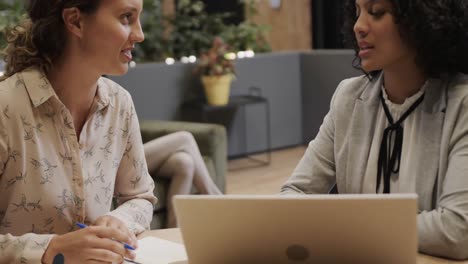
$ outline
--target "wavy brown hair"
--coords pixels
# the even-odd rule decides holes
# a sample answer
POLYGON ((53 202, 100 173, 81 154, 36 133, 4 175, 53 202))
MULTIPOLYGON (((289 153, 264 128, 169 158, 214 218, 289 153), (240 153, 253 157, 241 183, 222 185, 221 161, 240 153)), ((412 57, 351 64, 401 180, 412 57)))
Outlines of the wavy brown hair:
MULTIPOLYGON (((436 78, 453 75, 459 72, 468 74, 468 0, 388 0, 392 5, 395 22, 399 28, 402 39, 416 50, 416 63, 429 77, 436 78)), ((345 21, 343 31, 347 46, 353 48, 356 52, 356 56, 352 66, 362 71, 360 58, 357 55, 359 49, 355 37, 353 29, 356 18, 356 13, 355 0, 347 0, 345 4, 345 21)), ((369 73, 373 76, 379 72, 379 71, 369 73)))
POLYGON ((90 14, 96 11, 101 1, 99 0, 29 0, 26 5, 26 18, 17 25, 6 29, 5 34, 7 44, 6 48, 2 51, 6 64, 4 76, 0 78, 1 81, 31 66, 36 66, 46 73, 52 68, 54 60, 58 58, 63 52, 66 42, 66 31, 62 17, 62 11, 66 8, 78 8, 81 12, 90 14))

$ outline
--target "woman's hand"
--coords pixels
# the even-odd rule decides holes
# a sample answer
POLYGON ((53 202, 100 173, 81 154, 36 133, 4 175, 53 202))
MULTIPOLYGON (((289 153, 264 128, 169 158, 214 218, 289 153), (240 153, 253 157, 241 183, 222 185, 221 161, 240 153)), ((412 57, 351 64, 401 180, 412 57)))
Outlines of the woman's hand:
POLYGON ((124 223, 116 217, 106 215, 97 218, 93 225, 98 226, 105 226, 115 228, 126 234, 127 236, 131 238, 131 242, 127 243, 136 249, 138 246, 138 241, 134 233, 130 231, 124 223))
POLYGON ((114 227, 104 226, 89 226, 89 227, 61 235, 55 236, 50 242, 42 258, 42 263, 51 264, 55 256, 60 253, 63 254, 66 264, 80 264, 84 263, 88 264, 101 263, 122 263, 124 258, 135 259, 135 253, 125 249, 123 245, 119 241, 130 244, 133 242, 131 237, 126 233, 114 227))

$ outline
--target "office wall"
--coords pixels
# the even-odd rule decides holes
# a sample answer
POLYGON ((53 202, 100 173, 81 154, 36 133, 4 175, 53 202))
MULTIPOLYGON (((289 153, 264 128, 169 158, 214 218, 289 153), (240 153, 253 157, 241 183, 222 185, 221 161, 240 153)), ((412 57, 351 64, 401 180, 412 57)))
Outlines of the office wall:
MULTIPOLYGON (((238 60, 236 62, 237 79, 232 83, 231 94, 246 94, 251 86, 259 87, 270 104, 270 112, 272 148, 278 148, 295 145, 302 143, 302 112, 301 103, 300 53, 280 53, 260 54, 254 58, 238 60)), ((124 77, 111 77, 131 93, 140 119, 181 120, 180 107, 183 101, 202 94, 200 80, 192 75, 192 65, 177 63, 169 66, 161 63, 152 63, 148 64, 138 64, 136 68, 131 69, 124 77)), ((229 156, 235 156, 265 150, 266 145, 265 111, 262 105, 248 106, 245 113, 238 111, 230 128, 229 135, 229 156), (244 124, 248 129, 248 135, 244 136, 244 124), (247 149, 243 148, 246 139, 247 149)))
MULTIPOLYGON (((261 88, 263 92, 263 96, 268 99, 270 106, 270 116, 271 128, 270 126, 272 148, 279 148, 301 144, 302 140, 302 111, 300 103, 301 99, 300 58, 300 53, 294 52, 288 53, 271 53, 267 55, 262 55, 250 60, 239 60, 237 64, 238 74, 238 79, 233 86, 233 94, 244 94, 248 92, 248 88, 252 86, 261 88)), ((261 106, 253 107, 247 112, 248 136, 248 144, 247 152, 257 152, 265 149, 265 137, 266 129, 261 106)), ((240 152, 241 145, 234 147, 240 152)), ((239 115, 239 119, 243 116, 239 115)))
MULTIPOLYGON (((260 87, 262 91, 262 95, 268 99, 270 105, 271 137, 271 147, 275 149, 307 143, 314 138, 329 108, 329 103, 332 95, 340 81, 349 77, 361 75, 358 71, 352 68, 353 52, 349 50, 316 50, 308 52, 290 52, 262 54, 250 59, 236 60, 237 78, 232 84, 231 95, 248 94, 250 86, 260 87)), ((180 109, 182 103, 186 100, 203 95, 199 78, 192 75, 192 65, 178 63, 170 66, 160 63, 138 64, 125 76, 113 78, 131 93, 140 119, 181 120, 180 109)), ((249 153, 262 151, 266 149, 266 139, 265 110, 262 105, 247 106, 245 113, 241 109, 235 115, 228 132, 228 153, 231 157, 249 153), (247 126, 247 135, 244 135, 244 126, 247 126)))
POLYGON ((363 74, 352 67, 352 63, 354 56, 354 52, 350 50, 315 50, 308 53, 303 53, 301 57, 301 76, 302 88, 303 142, 307 143, 315 137, 323 120, 329 109, 329 103, 334 92, 341 80, 363 74))
POLYGON ((270 5, 270 1, 266 0, 257 1, 258 15, 252 18, 256 23, 262 25, 266 25, 271 29, 267 34, 267 39, 268 39, 273 51, 298 50, 310 50, 312 47, 312 28, 311 5, 311 0, 281 0, 281 6, 277 9, 273 9, 270 5))

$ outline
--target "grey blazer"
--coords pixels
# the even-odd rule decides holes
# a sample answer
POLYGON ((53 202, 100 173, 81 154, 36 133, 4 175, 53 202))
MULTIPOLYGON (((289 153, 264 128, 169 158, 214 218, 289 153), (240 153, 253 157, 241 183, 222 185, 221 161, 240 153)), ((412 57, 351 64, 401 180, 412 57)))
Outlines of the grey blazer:
MULTIPOLYGON (((410 146, 411 152, 417 154, 405 158, 413 165, 411 173, 416 176, 416 192, 419 196, 418 203, 419 210, 418 221, 419 251, 429 254, 457 259, 468 259, 468 76, 460 74, 448 81, 433 79, 429 80, 426 88, 424 100, 421 105, 422 115, 418 137, 410 146)), ((363 179, 365 174, 375 126, 377 109, 380 105, 379 96, 382 78, 376 78, 371 81, 364 76, 343 80, 336 90, 331 102, 330 110, 325 118, 317 136, 309 145, 304 155, 290 178, 281 189, 282 193, 302 193, 309 194, 326 193, 336 181, 340 193, 362 193, 363 179)))

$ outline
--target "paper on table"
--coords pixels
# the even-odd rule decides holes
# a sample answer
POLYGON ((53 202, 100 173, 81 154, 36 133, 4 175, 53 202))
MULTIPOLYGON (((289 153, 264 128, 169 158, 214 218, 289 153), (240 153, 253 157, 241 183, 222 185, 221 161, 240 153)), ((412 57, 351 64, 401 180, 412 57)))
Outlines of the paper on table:
POLYGON ((187 263, 182 261, 187 261, 187 256, 184 245, 180 244, 170 241, 161 239, 154 237, 146 237, 138 241, 138 248, 135 252, 137 256, 135 260, 136 261, 143 264, 160 264, 183 263, 187 263))

